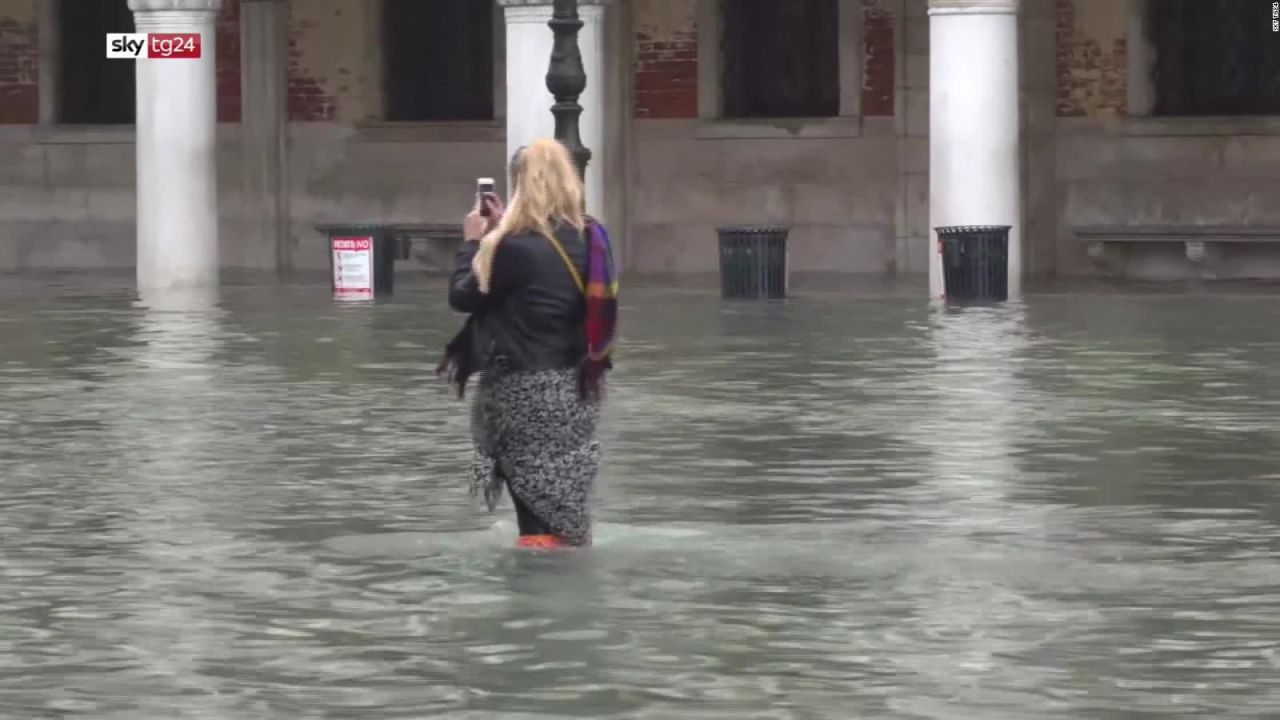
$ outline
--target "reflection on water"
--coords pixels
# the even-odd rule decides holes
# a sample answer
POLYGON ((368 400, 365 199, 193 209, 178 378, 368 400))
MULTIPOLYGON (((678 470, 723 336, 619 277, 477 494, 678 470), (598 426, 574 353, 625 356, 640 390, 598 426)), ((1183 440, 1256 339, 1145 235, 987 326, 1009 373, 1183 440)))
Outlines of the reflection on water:
POLYGON ((1280 477, 1280 387, 1271 376, 1280 359, 1275 301, 1258 295, 1044 295, 1008 307, 936 312, 918 298, 813 296, 780 303, 722 303, 712 295, 634 290, 626 296, 625 337, 605 424, 607 451, 596 549, 549 557, 513 551, 511 518, 478 513, 464 485, 466 410, 430 376, 439 349, 458 321, 441 307, 441 286, 407 284, 390 304, 335 305, 321 286, 252 285, 229 288, 218 307, 136 304, 119 287, 12 279, 0 280, 0 525, 0 715, 16 718, 448 717, 461 718, 990 718, 1269 717, 1280 704, 1280 530, 1274 488, 1280 477))

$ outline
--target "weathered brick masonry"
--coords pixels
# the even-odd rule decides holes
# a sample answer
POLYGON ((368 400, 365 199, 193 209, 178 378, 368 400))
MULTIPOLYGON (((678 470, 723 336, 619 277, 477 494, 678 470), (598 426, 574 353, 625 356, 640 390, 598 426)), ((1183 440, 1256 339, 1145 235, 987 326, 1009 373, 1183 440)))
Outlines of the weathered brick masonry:
POLYGON ((39 111, 38 88, 38 53, 36 27, 34 21, 26 18, 0 17, 0 124, 28 124, 37 122, 39 111))
POLYGON ((240 38, 240 0, 223 0, 223 6, 216 25, 216 60, 217 110, 219 122, 239 122, 241 118, 240 38))
POLYGON ((694 0, 668 0, 664 2, 637 3, 634 91, 635 99, 635 116, 643 118, 695 118, 698 113, 698 88, 697 31, 694 0))
MULTIPOLYGON (((637 4, 634 93, 636 118, 695 118, 698 111, 698 31, 695 14, 696 0, 650 0, 637 4)), ((892 116, 894 112, 895 64, 895 18, 884 0, 863 0, 863 28, 864 77, 861 86, 862 113, 871 116, 892 116)))
MULTIPOLYGON (((1055 0, 1057 53, 1057 111, 1060 116, 1123 114, 1126 110, 1126 41, 1122 30, 1109 17, 1082 17, 1080 13, 1109 15, 1110 11, 1099 5, 1082 4, 1075 0, 1055 0)), ((635 105, 637 118, 692 118, 697 116, 697 32, 694 0, 647 0, 636 5, 635 105)), ((16 0, 0 5, 0 123, 21 124, 38 122, 39 71, 35 3, 16 0)), ((864 114, 872 116, 893 114, 895 65, 894 24, 899 21, 881 0, 863 0, 864 55, 865 63, 861 102, 864 114)), ((233 123, 241 117, 239 25, 240 0, 226 0, 217 24, 218 120, 233 123)), ((298 34, 307 30, 291 24, 289 96, 290 118, 299 121, 327 121, 335 118, 336 101, 299 62, 298 34)))
POLYGON ((301 46, 303 35, 310 30, 310 26, 293 15, 296 0, 291 0, 290 5, 291 16, 289 22, 288 110, 290 120, 302 122, 331 121, 335 119, 336 109, 336 101, 310 73, 304 64, 301 46))
POLYGON ((1063 117, 1080 116, 1123 115, 1127 112, 1126 41, 1123 20, 1116 6, 1082 3, 1078 0, 1055 0, 1057 76, 1057 114, 1063 117))
MULTIPOLYGON (((39 121, 39 74, 37 28, 33 19, 0 16, 0 124, 33 124, 39 121)), ((241 110, 240 89, 239 0, 224 0, 224 6, 216 25, 216 59, 218 119, 222 122, 239 122, 241 110)))
POLYGON ((861 103, 862 114, 869 116, 894 116, 895 66, 894 25, 895 19, 891 11, 884 7, 885 0, 863 0, 863 43, 864 64, 861 103))
POLYGON ((660 40, 642 33, 637 36, 635 79, 636 117, 661 118, 691 118, 697 116, 697 32, 691 29, 679 33, 668 40, 660 40))

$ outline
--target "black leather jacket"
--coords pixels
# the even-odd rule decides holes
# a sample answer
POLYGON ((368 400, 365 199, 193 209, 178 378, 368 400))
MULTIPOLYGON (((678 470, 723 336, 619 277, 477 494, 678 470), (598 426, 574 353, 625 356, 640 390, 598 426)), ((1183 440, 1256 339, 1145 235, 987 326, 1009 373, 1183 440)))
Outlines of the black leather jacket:
MULTIPOLYGON (((471 314, 474 320, 473 353, 479 370, 496 365, 509 370, 534 370, 571 368, 580 365, 586 354, 584 331, 585 299, 560 255, 546 238, 536 233, 524 233, 503 238, 495 251, 489 293, 481 294, 471 270, 472 259, 479 246, 479 242, 465 242, 458 251, 449 289, 449 303, 454 310, 471 314)), ((572 226, 562 226, 554 233, 584 279, 587 251, 585 239, 572 226)))

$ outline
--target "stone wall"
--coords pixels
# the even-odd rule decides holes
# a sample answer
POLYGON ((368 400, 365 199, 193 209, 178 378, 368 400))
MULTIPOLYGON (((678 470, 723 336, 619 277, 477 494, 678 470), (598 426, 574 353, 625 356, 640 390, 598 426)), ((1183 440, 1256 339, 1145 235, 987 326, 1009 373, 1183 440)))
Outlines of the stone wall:
MULTIPOLYGON (((1264 134, 1243 134, 1226 121, 1188 119, 1187 125, 1176 122, 1112 127, 1068 126, 1057 137, 1058 189, 1061 209, 1057 269, 1063 275, 1093 274, 1084 247, 1070 235, 1072 228, 1087 225, 1280 225, 1280 127, 1264 134)), ((1280 274, 1280 255, 1275 248, 1241 246, 1231 250, 1238 260, 1234 273, 1275 277, 1280 274)), ((1135 272, 1144 264, 1185 266, 1179 246, 1133 249, 1131 253, 1149 256, 1134 263, 1135 272)))
MULTIPOLYGON (((1056 236, 1053 270, 1059 275, 1088 275, 1095 272, 1073 230, 1084 225, 1280 225, 1280 124, 1266 118, 1145 117, 1128 103, 1135 90, 1129 83, 1145 81, 1129 67, 1134 20, 1135 0, 1054 0, 1057 54, 1057 122, 1053 138, 1056 183, 1054 200, 1056 236)), ((1158 277, 1189 271, 1180 246, 1131 248, 1130 272, 1158 277)), ((1244 245, 1230 249, 1227 265, 1231 273, 1249 276, 1280 276, 1280 249, 1244 245)), ((1038 218, 1047 216, 1051 208, 1044 206, 1038 218)))
POLYGON ((900 0, 895 25, 896 88, 895 127, 898 137, 898 181, 895 225, 897 246, 895 255, 896 271, 903 274, 927 274, 930 242, 929 213, 929 141, 929 73, 927 0, 900 0))
MULTIPOLYGON (((133 268, 135 245, 135 151, 132 127, 39 127, 38 0, 0 0, 0 270, 18 268, 82 269, 133 268)), ((239 0, 224 0, 224 9, 216 24, 216 63, 219 120, 235 124, 240 116, 239 49, 239 0)), ((227 235, 234 237, 239 179, 236 125, 228 124, 220 127, 220 192, 225 201, 223 224, 227 235)))
POLYGON ((410 124, 398 127, 381 125, 382 105, 379 4, 368 0, 289 0, 290 23, 289 110, 290 121, 290 202, 294 266, 302 270, 327 267, 328 259, 322 239, 313 227, 318 223, 364 221, 432 223, 459 222, 474 192, 474 177, 496 174, 505 164, 505 137, 499 120, 491 125, 461 123, 453 127, 410 124))
POLYGON ((475 134, 424 142, 419 135, 367 132, 331 123, 305 123, 292 126, 290 158, 292 234, 296 244, 294 259, 297 268, 326 268, 328 261, 322 240, 313 227, 316 223, 364 221, 430 223, 460 223, 474 196, 474 178, 487 170, 504 167, 506 143, 501 134, 475 134))
MULTIPOLYGON (((37 31, 37 0, 0 0, 0 124, 33 124, 39 121, 39 51, 37 31)), ((238 122, 240 115, 239 0, 223 0, 224 5, 216 26, 218 108, 219 122, 238 122)))
POLYGON ((804 137, 804 122, 778 121, 781 132, 734 136, 733 123, 698 119, 698 0, 635 0, 631 7, 635 44, 635 143, 630 214, 633 239, 629 267, 640 274, 703 273, 717 268, 715 227, 732 223, 791 225, 790 256, 793 269, 801 273, 818 272, 886 274, 897 270, 898 147, 893 124, 897 71, 896 26, 900 18, 900 0, 861 0, 855 4, 862 16, 862 79, 856 85, 863 118, 854 134, 835 137, 804 137))
MULTIPOLYGON (((635 37, 635 117, 658 119, 696 117, 698 112, 698 36, 696 0, 633 0, 632 8, 635 37)), ((900 0, 862 0, 864 76, 861 86, 861 105, 863 114, 870 116, 893 116, 897 54, 895 46, 895 24, 900 0)))
MULTIPOLYGON (((42 135, 31 127, 0 127, 0 270, 31 268, 42 269, 131 269, 135 263, 135 148, 130 135, 104 130, 42 135)), ((224 201, 223 229, 226 234, 233 233, 238 179, 234 133, 224 126, 220 145, 219 192, 224 201)))
POLYGON ((1024 3, 1019 25, 1021 65, 1020 70, 1022 130, 1021 144, 1024 156, 1023 195, 1023 271, 1032 276, 1052 275, 1056 270, 1059 201, 1056 162, 1057 109, 1060 72, 1056 42, 1060 17, 1053 3, 1043 0, 1034 0, 1024 3))
MULTIPOLYGON (((778 123, 770 138, 722 132, 727 123, 698 119, 697 0, 615 0, 625 3, 618 36, 631 57, 617 72, 631 74, 629 136, 626 176, 609 182, 629 200, 622 231, 628 270, 651 274, 711 271, 716 265, 714 228, 731 222, 792 224, 792 261, 796 270, 881 274, 925 273, 929 247, 928 186, 929 65, 927 0, 860 0, 862 78, 857 90, 862 116, 853 131, 829 137, 801 137, 801 123, 778 123)), ((1094 273, 1072 229, 1093 224, 1280 224, 1280 127, 1266 119, 1146 118, 1130 107, 1130 5, 1118 0, 1023 0, 1022 93, 1027 266, 1034 275, 1094 273)), ((377 3, 370 0, 290 0, 289 110, 291 118, 289 166, 293 259, 298 268, 321 268, 327 262, 315 223, 354 220, 453 222, 471 196, 470 178, 505 162, 503 123, 382 126, 377 3)), ((0 268, 131 268, 134 249, 134 150, 130 128, 39 128, 38 0, 0 0, 0 268)), ((224 258, 229 266, 252 265, 271 253, 251 252, 241 227, 239 0, 226 0, 218 25, 219 164, 224 258)), ((1245 250, 1241 262, 1271 268, 1264 251, 1245 250)))
POLYGON ((686 121, 651 121, 637 124, 634 187, 631 212, 634 238, 631 268, 641 274, 694 273, 713 271, 717 266, 715 227, 730 224, 783 224, 792 226, 790 254, 793 270, 806 273, 826 272, 884 274, 894 262, 895 200, 897 181, 896 145, 891 134, 865 138, 708 140, 698 138, 686 121))

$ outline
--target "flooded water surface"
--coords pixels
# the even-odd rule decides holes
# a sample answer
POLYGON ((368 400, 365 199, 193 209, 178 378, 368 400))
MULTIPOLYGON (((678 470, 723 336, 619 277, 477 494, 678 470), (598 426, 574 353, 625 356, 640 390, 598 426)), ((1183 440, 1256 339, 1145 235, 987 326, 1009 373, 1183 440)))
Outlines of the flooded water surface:
POLYGON ((626 292, 622 343, 603 428, 606 449, 593 550, 558 554, 516 551, 509 505, 490 516, 469 497, 464 474, 469 452, 467 407, 431 376, 440 349, 460 321, 444 307, 441 283, 410 281, 389 303, 337 305, 322 285, 230 285, 216 310, 146 308, 134 304, 126 282, 8 278, 0 280, 0 710, 4 718, 975 718, 1267 718, 1280 714, 1280 329, 1280 307, 1272 293, 1047 293, 1010 307, 937 312, 915 295, 811 294, 780 303, 726 303, 708 292, 638 289, 626 292))

